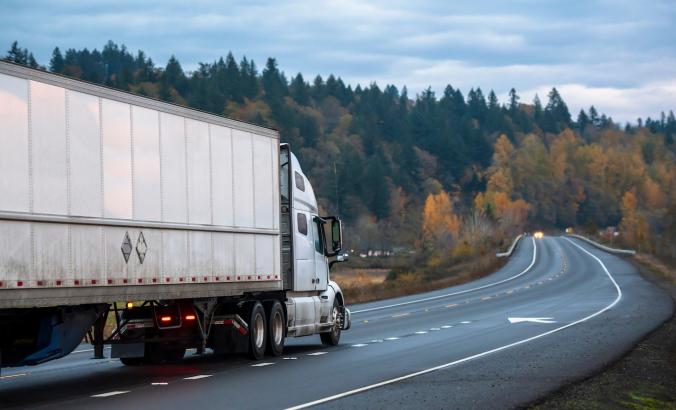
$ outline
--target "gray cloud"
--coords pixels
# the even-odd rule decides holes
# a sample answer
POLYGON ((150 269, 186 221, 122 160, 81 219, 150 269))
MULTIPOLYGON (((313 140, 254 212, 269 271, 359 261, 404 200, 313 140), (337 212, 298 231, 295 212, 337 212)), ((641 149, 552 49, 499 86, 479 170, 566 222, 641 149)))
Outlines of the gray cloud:
POLYGON ((168 1, 64 1, 46 0, 35 2, 7 0, 0 3, 0 45, 16 40, 33 51, 41 62, 47 62, 53 48, 100 48, 109 39, 126 44, 130 50, 142 49, 160 65, 174 53, 187 69, 193 69, 202 61, 212 61, 231 50, 238 58, 246 54, 261 66, 268 56, 275 56, 288 74, 302 72, 306 78, 334 73, 353 84, 392 83, 400 87, 406 84, 413 95, 430 85, 439 94, 449 82, 465 91, 480 85, 484 90, 493 89, 501 96, 515 86, 526 102, 536 92, 543 94, 553 86, 559 87, 572 110, 593 104, 617 120, 630 121, 676 107, 676 44, 672 39, 676 13, 670 1, 639 2, 627 0, 600 0, 583 2, 524 0, 506 2, 498 0, 426 1, 325 1, 296 0, 288 2, 168 1))

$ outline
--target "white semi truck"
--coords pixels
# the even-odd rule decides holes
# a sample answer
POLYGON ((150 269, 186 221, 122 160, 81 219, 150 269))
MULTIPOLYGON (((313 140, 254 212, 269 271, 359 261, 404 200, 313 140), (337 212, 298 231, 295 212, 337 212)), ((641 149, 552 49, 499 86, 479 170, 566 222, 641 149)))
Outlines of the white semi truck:
POLYGON ((328 277, 331 264, 341 260, 342 228, 338 218, 320 216, 313 189, 288 145, 280 143, 277 131, 0 61, 0 362, 2 366, 34 365, 67 355, 87 336, 101 358, 104 344, 112 344, 111 355, 128 365, 179 360, 188 348, 211 349, 216 353, 245 352, 255 359, 283 353, 284 338, 320 334, 323 343, 337 345, 342 330, 350 328, 350 314, 339 286, 328 277), (103 331, 114 320, 114 332, 103 331))

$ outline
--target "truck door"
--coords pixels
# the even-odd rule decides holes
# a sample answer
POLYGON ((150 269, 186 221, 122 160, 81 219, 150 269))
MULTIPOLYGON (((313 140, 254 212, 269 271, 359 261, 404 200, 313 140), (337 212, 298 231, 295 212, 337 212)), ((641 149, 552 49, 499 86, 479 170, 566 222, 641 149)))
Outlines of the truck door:
POLYGON ((294 211, 294 246, 295 268, 294 291, 308 291, 315 290, 316 275, 315 274, 315 265, 313 228, 314 222, 310 213, 299 211, 294 211))
POLYGON ((312 233, 314 244, 315 277, 315 289, 321 291, 327 290, 328 282, 328 261, 324 251, 325 247, 324 243, 325 239, 323 233, 323 221, 315 216, 312 222, 312 233))

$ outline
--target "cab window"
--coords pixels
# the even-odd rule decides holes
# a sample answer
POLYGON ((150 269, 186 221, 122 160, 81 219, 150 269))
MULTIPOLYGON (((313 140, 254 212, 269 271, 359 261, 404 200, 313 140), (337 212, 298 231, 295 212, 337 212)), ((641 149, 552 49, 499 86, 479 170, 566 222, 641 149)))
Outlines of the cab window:
POLYGON ((298 213, 297 216, 297 226, 298 232, 302 234, 307 236, 308 232, 307 219, 306 215, 302 213, 298 213))
POLYGON ((323 248, 321 235, 319 234, 320 230, 319 227, 320 221, 315 220, 312 226, 312 227, 315 249, 317 253, 323 254, 323 248))

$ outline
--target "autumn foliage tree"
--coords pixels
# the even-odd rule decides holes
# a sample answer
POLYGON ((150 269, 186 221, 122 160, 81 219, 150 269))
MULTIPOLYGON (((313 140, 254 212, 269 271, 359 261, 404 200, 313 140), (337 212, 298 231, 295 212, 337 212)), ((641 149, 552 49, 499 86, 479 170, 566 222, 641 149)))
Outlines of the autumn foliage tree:
POLYGON ((461 220, 454 211, 450 195, 443 190, 436 194, 429 193, 424 205, 422 230, 423 242, 423 247, 427 250, 434 252, 438 252, 452 249, 458 238, 462 225, 461 220))

